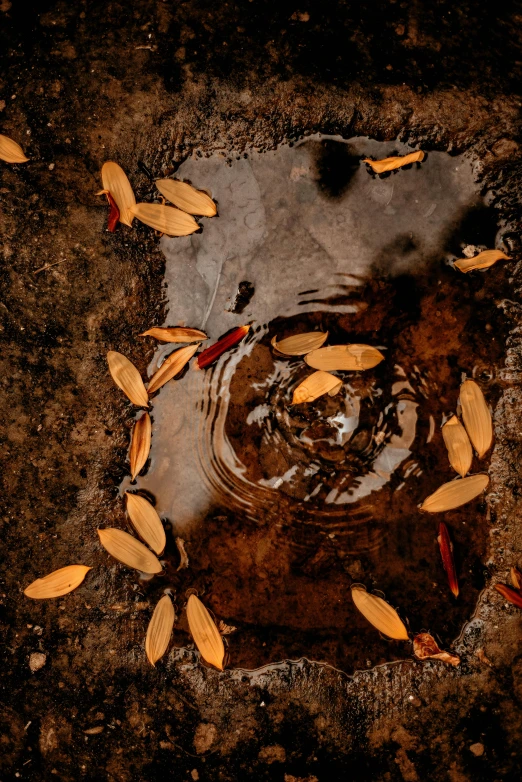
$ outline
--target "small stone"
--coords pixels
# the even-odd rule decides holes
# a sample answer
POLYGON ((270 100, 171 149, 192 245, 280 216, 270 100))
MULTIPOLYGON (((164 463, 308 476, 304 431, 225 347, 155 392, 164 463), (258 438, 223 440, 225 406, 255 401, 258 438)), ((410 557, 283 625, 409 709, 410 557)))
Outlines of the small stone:
POLYGON ((471 745, 470 744, 469 750, 477 757, 479 757, 483 755, 485 750, 484 745, 481 743, 475 743, 471 745))
POLYGON ((95 726, 91 728, 84 730, 85 735, 95 735, 99 734, 104 731, 104 726, 99 725, 101 726, 95 726))
POLYGON ((30 669, 33 673, 41 669, 45 665, 46 661, 46 655, 39 652, 35 652, 30 654, 29 661, 29 665, 30 669))
POLYGON ((54 170, 55 166, 55 165, 56 164, 52 163, 48 165, 50 166, 48 167, 50 171, 54 170))
POLYGON ((199 774, 196 768, 191 771, 191 775, 192 779, 196 781, 199 780, 199 774))

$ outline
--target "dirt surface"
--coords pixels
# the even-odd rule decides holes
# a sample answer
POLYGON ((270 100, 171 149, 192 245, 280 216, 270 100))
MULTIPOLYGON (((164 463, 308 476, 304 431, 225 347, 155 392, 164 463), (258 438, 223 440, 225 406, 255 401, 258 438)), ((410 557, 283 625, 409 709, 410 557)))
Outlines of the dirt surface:
POLYGON ((521 4, 368 3, 289 6, 277 3, 61 3, 0 1, 0 131, 22 143, 31 163, 0 168, 2 245, 1 298, 3 432, 2 507, 0 779, 157 780, 169 774, 185 780, 276 780, 298 782, 341 780, 508 780, 520 778, 522 726, 522 616, 490 587, 522 559, 519 525, 521 436, 519 419, 522 361, 519 249, 521 4), (469 151, 505 227, 514 260, 494 298, 506 337, 504 366, 497 373, 496 437, 486 518, 489 546, 483 560, 486 589, 456 648, 464 661, 459 669, 408 661, 345 676, 334 669, 302 661, 250 673, 230 669, 221 674, 200 666, 194 652, 173 649, 168 660, 151 669, 143 655, 143 638, 152 609, 97 544, 96 528, 102 524, 125 525, 117 489, 124 475, 132 411, 110 382, 104 361, 107 349, 122 350, 144 372, 153 350, 134 336, 162 316, 164 263, 155 238, 144 228, 110 234, 105 230, 106 206, 96 198, 102 161, 115 158, 128 170, 139 199, 151 194, 150 176, 169 175, 186 156, 219 150, 230 156, 317 131, 416 142, 428 150, 469 151), (21 593, 29 581, 72 560, 95 566, 84 585, 66 598, 39 603, 26 600, 21 593))

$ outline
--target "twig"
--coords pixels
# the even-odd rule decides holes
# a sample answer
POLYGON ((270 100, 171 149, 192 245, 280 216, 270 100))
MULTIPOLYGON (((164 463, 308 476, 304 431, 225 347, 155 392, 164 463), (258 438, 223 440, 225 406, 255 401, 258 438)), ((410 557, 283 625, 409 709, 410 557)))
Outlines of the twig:
POLYGON ((34 271, 33 274, 37 274, 41 272, 49 269, 58 265, 65 263, 69 259, 64 259, 62 260, 51 264, 47 264, 34 271))

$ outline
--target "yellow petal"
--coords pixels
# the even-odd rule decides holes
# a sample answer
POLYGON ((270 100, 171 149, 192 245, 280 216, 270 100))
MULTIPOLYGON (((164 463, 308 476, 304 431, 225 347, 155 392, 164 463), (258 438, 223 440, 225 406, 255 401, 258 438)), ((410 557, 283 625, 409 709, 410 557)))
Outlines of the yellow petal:
POLYGON ((164 528, 157 512, 148 500, 144 497, 126 492, 127 512, 134 528, 139 535, 156 554, 160 554, 164 551, 166 543, 166 537, 164 528))
POLYGON ((120 212, 120 222, 131 227, 133 217, 131 210, 136 204, 135 196, 127 176, 121 167, 116 163, 111 160, 103 164, 101 172, 103 188, 109 191, 117 205, 120 212))
POLYGON ((148 386, 148 391, 149 395, 156 391, 177 374, 181 371, 200 346, 200 342, 174 351, 170 354, 153 376, 148 386))
POLYGON ((146 655, 153 666, 164 654, 169 644, 175 619, 175 612, 169 595, 164 595, 157 604, 147 630, 145 645, 146 655))
POLYGON ((138 336, 150 336, 164 342, 183 343, 188 343, 198 341, 202 341, 208 339, 207 335, 203 332, 197 329, 176 327, 177 328, 151 328, 138 336))
POLYGON ((460 387, 460 402, 462 409, 462 415, 467 432, 471 441, 481 459, 491 446, 493 438, 493 432, 491 415, 480 387, 472 380, 465 380, 460 387))
POLYGON ((294 391, 293 395, 292 404, 299 404, 313 401, 324 394, 329 393, 333 390, 337 393, 342 383, 337 377, 327 372, 321 371, 316 371, 311 375, 304 379, 294 391))
POLYGON ((436 512, 442 512, 456 508, 474 499, 484 491, 489 482, 489 477, 484 474, 476 474, 444 484, 425 500, 420 507, 420 509, 431 513, 436 512))
POLYGON ((190 595, 187 604, 186 612, 190 631, 199 650, 204 660, 220 670, 223 670, 223 665, 225 653, 222 638, 216 626, 209 613, 201 601, 194 595, 190 595))
POLYGON ((395 640, 409 640, 408 634, 405 626, 394 609, 385 601, 381 598, 369 593, 361 586, 353 585, 351 589, 352 598, 357 608, 370 623, 383 634, 395 640))
POLYGON ((501 251, 495 249, 480 252, 479 254, 471 258, 463 258, 455 261, 454 265, 462 272, 466 273, 473 270, 489 268, 495 264, 498 260, 511 260, 511 258, 501 251))
POLYGON ((282 354, 292 356, 303 355, 321 347, 328 337, 328 332, 317 331, 295 335, 284 339, 278 342, 277 337, 273 337, 271 343, 275 350, 282 354))
POLYGON ((522 573, 515 567, 511 567, 510 571, 511 579, 513 586, 516 590, 522 590, 522 573))
POLYGON ((395 156, 375 161, 368 159, 364 159, 363 162, 368 163, 376 173, 380 174, 389 171, 396 169, 409 164, 422 161, 425 157, 425 153, 419 150, 408 154, 404 156, 395 156))
POLYGON ((202 215, 208 217, 212 217, 216 215, 217 211, 214 201, 205 193, 196 189, 187 183, 178 180, 166 179, 156 180, 156 185, 160 193, 168 200, 180 209, 192 215, 202 215))
POLYGON ((62 596, 69 593, 80 585, 83 581, 86 574, 91 568, 83 565, 70 565, 57 570, 44 577, 37 579, 24 590, 24 594, 29 598, 38 599, 53 598, 62 596))
POLYGON ((136 217, 145 224, 164 234, 171 236, 186 236, 198 230, 199 226, 193 217, 178 209, 160 204, 139 203, 131 209, 131 214, 136 217))
POLYGON ((180 555, 180 562, 177 568, 177 571, 189 567, 189 560, 188 555, 186 551, 184 543, 185 543, 183 539, 177 536, 175 540, 178 551, 180 555))
POLYGON ((126 565, 139 571, 144 573, 153 574, 161 572, 162 568, 160 563, 156 556, 139 541, 129 534, 121 530, 113 528, 98 529, 99 538, 102 545, 114 558, 126 565))
POLYGON ((131 477, 133 481, 144 466, 148 458, 151 445, 151 420, 149 414, 145 412, 134 425, 131 442, 129 458, 130 458, 131 477))
POLYGON ((109 351, 107 355, 107 359, 111 376, 118 387, 123 391, 133 404, 140 407, 148 407, 149 402, 148 395, 140 375, 137 369, 130 360, 120 353, 115 351, 109 351))
POLYGON ((8 163, 23 163, 28 161, 28 158, 24 154, 23 150, 15 141, 4 135, 0 134, 0 159, 8 163))
POLYGON ((465 429, 455 415, 442 426, 442 433, 445 444, 447 448, 450 463, 457 473, 464 477, 471 467, 473 454, 470 441, 465 429))
POLYGON ((311 352, 305 356, 305 362, 313 368, 328 371, 336 370, 357 371, 369 369, 374 367, 385 358, 380 351, 373 347, 367 345, 357 344, 332 346, 320 348, 311 352))

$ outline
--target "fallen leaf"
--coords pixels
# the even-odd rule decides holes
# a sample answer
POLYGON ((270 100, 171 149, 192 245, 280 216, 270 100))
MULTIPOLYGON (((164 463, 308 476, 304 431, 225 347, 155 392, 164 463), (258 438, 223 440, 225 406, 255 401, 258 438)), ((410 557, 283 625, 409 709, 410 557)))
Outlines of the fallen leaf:
POLYGON ((148 407, 149 403, 149 398, 141 377, 137 369, 130 360, 120 353, 115 351, 109 351, 107 355, 107 359, 111 376, 118 387, 123 391, 133 404, 140 407, 148 407))
POLYGON ((491 446, 493 438, 493 432, 491 415, 482 392, 480 388, 474 380, 465 380, 460 387, 460 401, 464 423, 470 439, 477 452, 481 459, 491 446))
POLYGON ((23 150, 15 141, 4 135, 0 134, 0 159, 8 163, 23 163, 28 161, 28 158, 24 154, 23 150))
POLYGON ((457 666, 460 664, 460 657, 450 654, 441 650, 433 637, 427 633, 420 633, 415 636, 413 640, 413 650, 416 657, 421 660, 428 659, 437 659, 450 665, 457 666))
POLYGON ((513 586, 516 590, 521 591, 522 589, 522 574, 516 567, 512 567, 510 573, 513 586))
POLYGON ((148 385, 148 393, 149 395, 155 392, 182 370, 198 349, 201 343, 197 343, 172 351, 153 376, 148 385))
POLYGON ((189 564, 189 559, 185 547, 184 541, 181 537, 176 537, 175 541, 180 555, 180 563, 177 568, 177 572, 182 569, 188 568, 189 564))
POLYGON ((328 371, 336 370, 355 371, 359 371, 369 369, 374 367, 381 362, 384 358, 383 354, 375 348, 367 345, 357 344, 351 344, 347 345, 339 345, 320 348, 312 351, 305 356, 305 362, 310 366, 316 369, 328 371))
POLYGON ((511 258, 501 251, 494 249, 480 252, 478 255, 470 258, 463 258, 455 261, 454 266, 462 272, 466 273, 473 270, 491 268, 498 260, 511 260, 511 258))
POLYGON ((118 207, 109 190, 103 190, 96 194, 99 195, 105 195, 109 204, 108 229, 110 232, 114 232, 120 219, 120 212, 118 207))
POLYGON ((342 382, 335 376, 327 372, 321 371, 316 371, 300 383, 294 391, 292 400, 292 404, 300 404, 313 401, 319 397, 333 390, 337 393, 342 382))
POLYGON ((425 155, 424 151, 419 150, 403 156, 394 156, 375 161, 367 158, 362 161, 370 165, 375 173, 381 174, 416 162, 420 162, 424 159, 425 155))
POLYGON ((173 605, 169 595, 165 594, 159 601, 156 606, 147 630, 145 645, 146 655, 153 666, 164 654, 168 647, 170 640, 175 619, 175 614, 173 605))
POLYGON ((357 608, 370 623, 377 629, 385 635, 396 640, 408 640, 409 638, 406 628, 395 610, 388 603, 378 596, 368 593, 364 587, 355 585, 351 589, 352 598, 357 608))
POLYGON ((83 565, 70 565, 57 570, 44 577, 38 579, 31 583, 23 592, 27 597, 35 599, 42 599, 59 597, 69 593, 80 585, 83 581, 86 574, 91 568, 83 565))
POLYGON ((160 193, 177 207, 182 210, 192 215, 202 215, 208 217, 212 217, 216 215, 217 211, 214 201, 205 193, 196 189, 189 184, 178 180, 166 179, 156 180, 156 185, 160 193))
POLYGON ((522 609, 522 594, 517 590, 511 588, 503 584, 495 584, 494 587, 504 598, 517 607, 522 609))
POLYGON ((219 631, 206 608, 200 600, 194 595, 190 595, 188 599, 186 611, 190 631, 197 646, 204 660, 218 669, 223 671, 223 664, 225 653, 223 642, 219 631))
POLYGON ((202 341, 208 339, 207 335, 200 330, 188 328, 177 327, 175 328, 151 328, 138 336, 150 336, 155 338, 164 342, 183 343, 188 343, 198 341, 202 341))
POLYGON ((442 427, 442 434, 448 453, 449 461, 454 470, 463 477, 467 474, 471 466, 473 456, 471 444, 469 438, 465 429, 454 414, 442 427))
POLYGON ((130 460, 131 478, 133 482, 146 463, 149 455, 151 444, 151 420, 149 415, 146 411, 136 422, 134 426, 131 441, 129 458, 130 460))
POLYGON ((197 356, 197 366, 201 369, 206 368, 219 358, 223 353, 238 343, 245 337, 251 327, 247 325, 236 328, 229 333, 219 339, 215 344, 204 350, 197 356))
POLYGON ((162 571, 162 567, 156 556, 139 541, 129 534, 121 530, 113 528, 108 528, 104 529, 98 529, 99 538, 102 545, 113 557, 124 564, 141 572, 151 574, 155 574, 162 571))
POLYGON ((121 223, 131 227, 133 217, 131 210, 136 204, 135 196, 127 176, 121 167, 116 162, 108 161, 103 164, 101 171, 102 182, 104 190, 108 191, 116 203, 120 213, 119 219, 121 223))
POLYGON ((437 539, 441 554, 444 569, 446 573, 450 589, 455 597, 458 597, 459 593, 459 588, 456 573, 453 554, 453 547, 448 530, 444 522, 440 522, 439 527, 439 534, 437 539))
POLYGON ((126 498, 127 512, 134 528, 139 535, 156 554, 161 554, 164 550, 166 543, 166 537, 164 528, 157 512, 150 502, 142 496, 126 492, 126 498))
POLYGON ((485 489, 489 482, 489 477, 484 474, 477 474, 456 480, 444 484, 431 495, 421 504, 420 509, 431 513, 436 512, 441 512, 453 509, 469 502, 481 494, 485 489))
POLYGON ((293 356, 304 355, 322 346, 328 337, 328 332, 315 331, 291 336, 278 342, 276 335, 272 338, 271 343, 273 347, 279 354, 293 356))
POLYGON ((176 208, 160 204, 138 203, 131 210, 132 215, 148 226, 160 232, 169 236, 185 236, 191 234, 199 229, 198 223, 189 215, 176 208))

